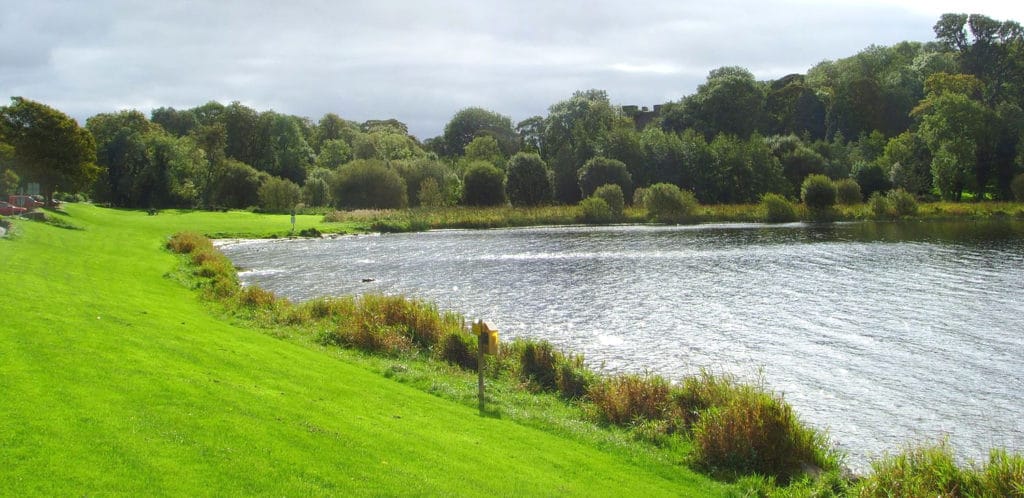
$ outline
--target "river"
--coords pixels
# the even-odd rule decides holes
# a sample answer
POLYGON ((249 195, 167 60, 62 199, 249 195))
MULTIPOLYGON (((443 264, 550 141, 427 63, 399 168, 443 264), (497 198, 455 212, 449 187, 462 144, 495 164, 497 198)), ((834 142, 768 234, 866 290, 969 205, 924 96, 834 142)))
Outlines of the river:
POLYGON ((370 293, 400 294, 435 301, 440 307, 495 323, 505 339, 520 337, 545 338, 565 350, 583 353, 591 367, 606 372, 653 372, 673 379, 705 368, 764 383, 791 403, 804 421, 829 432, 835 444, 848 455, 847 464, 862 472, 872 459, 910 444, 948 439, 960 456, 979 461, 995 446, 1024 452, 1024 223, 1007 221, 999 223, 852 223, 830 224, 571 227, 462 231, 233 243, 221 248, 242 270, 241 279, 297 301, 319 296, 370 293))

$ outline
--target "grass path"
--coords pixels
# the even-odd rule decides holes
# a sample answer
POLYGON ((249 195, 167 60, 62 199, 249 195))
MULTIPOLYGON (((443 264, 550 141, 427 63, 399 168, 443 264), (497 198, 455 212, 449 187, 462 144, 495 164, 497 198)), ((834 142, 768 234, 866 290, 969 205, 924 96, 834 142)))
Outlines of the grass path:
MULTIPOLYGON (((0 241, 0 495, 488 495, 672 496, 721 494, 724 487, 681 468, 677 474, 630 464, 597 448, 503 420, 479 417, 471 408, 437 398, 331 356, 217 319, 195 293, 170 277, 179 260, 161 248, 167 235, 185 228, 207 233, 283 233, 290 228, 288 217, 242 213, 143 213, 69 204, 66 221, 82 230, 19 221, 13 238, 0 241)), ((298 229, 318 224, 319 216, 299 217, 298 229)))

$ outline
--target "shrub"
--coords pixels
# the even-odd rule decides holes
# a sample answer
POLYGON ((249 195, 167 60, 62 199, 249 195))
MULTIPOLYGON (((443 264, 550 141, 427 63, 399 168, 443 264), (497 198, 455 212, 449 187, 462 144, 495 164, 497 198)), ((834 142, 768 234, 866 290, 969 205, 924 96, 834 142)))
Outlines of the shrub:
POLYGON ((418 193, 418 197, 420 205, 426 207, 440 207, 448 204, 443 191, 438 181, 434 178, 426 178, 420 183, 420 187, 418 193))
POLYGON ((578 181, 581 193, 584 198, 592 195, 599 186, 609 184, 618 184, 624 193, 632 191, 632 180, 626 165, 621 161, 598 156, 587 161, 578 171, 578 181))
POLYGON ((898 217, 913 215, 917 212, 918 207, 916 199, 913 195, 902 189, 895 189, 888 192, 886 197, 890 206, 898 217))
POLYGON ((874 163, 857 162, 852 168, 851 175, 859 185, 863 195, 869 196, 875 192, 884 192, 891 188, 891 184, 889 180, 888 175, 881 165, 874 163))
POLYGON ((814 174, 806 177, 801 187, 801 199, 809 210, 817 212, 826 210, 835 205, 837 193, 835 185, 826 175, 814 174))
POLYGON ((218 252, 212 250, 201 250, 192 253, 191 258, 193 264, 198 266, 194 272, 197 276, 209 279, 224 279, 233 281, 237 281, 233 265, 228 258, 218 252))
POLYGON ((716 474, 728 476, 759 474, 776 478, 783 485, 802 473, 805 465, 812 465, 824 469, 837 467, 836 459, 828 448, 827 438, 800 423, 789 405, 774 396, 751 388, 737 390, 725 406, 707 409, 693 427, 694 461, 697 466, 716 474))
POLYGON ((343 298, 326 298, 322 297, 307 301, 296 308, 304 310, 311 318, 319 320, 344 317, 353 315, 355 311, 355 305, 354 301, 351 297, 343 298))
POLYGON ((507 167, 507 182, 506 189, 510 202, 515 206, 535 206, 551 202, 553 195, 551 173, 543 160, 535 153, 520 152, 510 158, 507 167))
POLYGON ((211 202, 215 205, 231 208, 243 208, 258 204, 258 188, 270 177, 267 173, 259 171, 247 164, 233 159, 228 159, 215 168, 213 181, 209 194, 211 202))
POLYGON ((605 200, 595 196, 587 198, 580 202, 581 212, 582 210, 581 218, 584 223, 595 224, 609 223, 614 220, 613 214, 611 209, 605 200))
POLYGON ((231 276, 219 275, 215 276, 208 282, 204 286, 204 293, 207 298, 218 299, 226 299, 233 295, 238 291, 240 287, 236 277, 232 274, 231 276))
POLYGON ((273 307, 277 301, 276 296, 271 292, 255 286, 247 286, 242 289, 238 296, 238 301, 241 306, 253 309, 267 309, 273 307))
POLYGON ((329 178, 329 174, 325 177, 309 177, 302 188, 302 200, 310 206, 317 207, 328 206, 331 202, 331 191, 330 186, 326 178, 329 178))
POLYGON ((210 240, 203 236, 193 232, 181 232, 172 236, 166 244, 167 249, 179 254, 187 254, 191 262, 196 268, 192 271, 195 275, 207 280, 197 285, 204 288, 204 293, 208 298, 223 299, 233 295, 239 290, 239 285, 233 265, 228 258, 214 248, 210 240))
POLYGON ((1024 202, 1024 172, 1015 176, 1011 182, 1011 190, 1013 193, 1015 199, 1019 202, 1024 202))
POLYGON ((477 367, 477 355, 475 350, 477 346, 477 340, 472 335, 459 332, 454 332, 446 335, 441 341, 438 356, 449 364, 455 365, 467 370, 475 370, 477 367))
POLYGON ((366 208, 405 208, 408 204, 408 196, 406 183, 397 172, 380 160, 355 160, 341 167, 331 182, 331 197, 336 207, 353 209, 366 208))
POLYGON ((523 347, 520 359, 520 376, 522 380, 528 382, 539 390, 548 391, 553 391, 558 388, 556 366, 558 354, 548 341, 527 341, 523 347))
POLYGON ((469 167, 463 179, 463 203, 472 206, 499 206, 506 204, 505 183, 505 175, 500 169, 485 161, 475 161, 469 167))
POLYGON ((678 223, 692 220, 698 203, 692 192, 681 190, 676 185, 665 183, 658 183, 649 187, 644 196, 645 206, 649 215, 655 220, 662 223, 678 223))
POLYGON ((862 202, 863 198, 860 186, 856 181, 850 178, 845 178, 835 182, 837 202, 842 205, 854 205, 862 202))
POLYGON ((893 217, 889 200, 879 192, 875 192, 871 196, 868 201, 869 206, 873 215, 874 219, 887 219, 893 217))
POLYGON ((672 401, 679 415, 688 427, 693 425, 699 418, 701 413, 713 407, 724 407, 740 390, 752 388, 740 386, 732 376, 716 376, 707 371, 702 371, 699 375, 686 377, 677 388, 673 389, 672 396, 672 401))
POLYGON ((790 201, 780 194, 770 193, 762 195, 761 202, 761 207, 764 213, 764 218, 767 223, 782 223, 795 221, 797 218, 794 207, 790 201))
POLYGON ((300 187, 292 181, 276 177, 271 177, 261 185, 257 192, 260 205, 265 211, 281 213, 291 211, 299 201, 301 196, 300 187))
POLYGON ((625 425, 644 420, 658 420, 665 419, 670 405, 670 386, 662 377, 648 375, 644 376, 628 374, 604 379, 591 387, 588 395, 595 405, 600 419, 608 424, 625 425))
POLYGON ((404 335, 395 327, 389 327, 367 322, 359 322, 355 328, 342 329, 338 332, 335 340, 339 344, 370 352, 377 352, 395 356, 407 353, 414 349, 413 341, 404 335))
POLYGON ((644 187, 633 190, 632 205, 635 206, 646 206, 646 197, 648 189, 644 187))
POLYGON ((625 205, 625 201, 622 188, 616 184, 606 184, 599 187, 594 191, 593 196, 604 200, 610 209, 613 219, 621 219, 625 205))
POLYGON ((855 491, 858 496, 984 496, 999 497, 1024 496, 1024 457, 1017 455, 1008 455, 1002 451, 993 451, 986 466, 979 468, 963 468, 958 466, 950 448, 945 442, 935 445, 907 449, 901 453, 872 463, 872 473, 858 483, 855 491))
POLYGON ((173 252, 180 254, 187 254, 191 253, 198 248, 212 248, 212 244, 206 237, 194 232, 180 232, 173 235, 166 244, 166 247, 173 252))
POLYGON ((415 300, 408 300, 399 296, 365 295, 355 300, 351 298, 329 299, 308 303, 302 306, 303 310, 294 312, 296 321, 319 317, 331 318, 338 326, 321 334, 319 338, 321 343, 349 346, 368 351, 380 351, 390 354, 398 354, 418 349, 427 351, 449 334, 462 329, 462 318, 452 313, 440 314, 434 306, 415 300))
POLYGON ((561 355, 557 359, 557 369, 556 382, 559 394, 566 399, 579 399, 584 397, 588 392, 590 386, 594 379, 594 375, 590 370, 586 368, 583 362, 583 356, 579 355, 561 355))
POLYGON ((392 328, 409 338, 413 343, 422 348, 428 348, 437 343, 445 332, 454 328, 461 329, 461 321, 454 315, 446 314, 442 316, 434 306, 420 301, 412 300, 399 296, 365 295, 358 301, 357 319, 371 327, 378 326, 392 328))

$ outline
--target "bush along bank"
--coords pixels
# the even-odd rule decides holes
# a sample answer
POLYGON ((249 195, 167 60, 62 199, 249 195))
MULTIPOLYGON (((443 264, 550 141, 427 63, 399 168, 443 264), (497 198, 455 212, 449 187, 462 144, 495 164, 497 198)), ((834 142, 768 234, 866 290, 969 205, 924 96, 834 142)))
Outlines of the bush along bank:
POLYGON ((853 221, 932 221, 1009 219, 1024 220, 1024 204, 1017 202, 920 202, 903 190, 892 190, 885 194, 875 193, 866 202, 852 201, 823 205, 813 209, 801 202, 796 202, 778 194, 766 194, 757 204, 704 205, 696 204, 687 191, 669 192, 661 197, 654 196, 654 212, 645 206, 649 189, 636 189, 640 199, 618 212, 605 198, 595 195, 574 206, 421 208, 400 210, 333 211, 323 216, 324 223, 349 223, 361 230, 377 232, 412 232, 436 229, 478 229, 587 224, 594 225, 621 223, 633 224, 762 223, 853 221), (669 199, 661 204, 662 197, 669 199))
MULTIPOLYGON (((717 478, 737 482, 742 489, 756 494, 847 495, 880 496, 901 489, 900 477, 937 475, 928 466, 944 465, 939 458, 914 466, 904 462, 919 462, 913 450, 876 464, 874 473, 855 481, 842 468, 842 456, 830 443, 826 435, 803 424, 783 399, 760 385, 744 384, 729 376, 704 372, 673 383, 659 376, 630 374, 602 375, 588 368, 580 355, 562 353, 546 341, 516 340, 501 345, 497 355, 487 362, 485 373, 490 381, 522 393, 521 402, 528 403, 531 396, 556 396, 578 419, 565 424, 591 424, 626 433, 639 444, 662 449, 674 459, 682 453, 681 463, 717 478)), ((302 331, 321 345, 365 352, 380 358, 416 358, 465 373, 467 381, 477 369, 476 338, 467 330, 463 316, 439 310, 431 303, 396 296, 324 297, 297 304, 254 286, 240 286, 233 266, 204 236, 182 232, 170 238, 167 248, 186 257, 188 280, 208 298, 222 304, 232 316, 274 330, 285 328, 302 331)), ((984 470, 957 470, 958 479, 976 484, 974 495, 987 496, 985 489, 1024 490, 1024 457, 1004 455, 984 470)), ((503 416, 515 417, 515 407, 505 406, 503 416)), ((428 382, 433 393, 442 382, 428 382)), ((454 397, 469 404, 476 400, 454 397)))

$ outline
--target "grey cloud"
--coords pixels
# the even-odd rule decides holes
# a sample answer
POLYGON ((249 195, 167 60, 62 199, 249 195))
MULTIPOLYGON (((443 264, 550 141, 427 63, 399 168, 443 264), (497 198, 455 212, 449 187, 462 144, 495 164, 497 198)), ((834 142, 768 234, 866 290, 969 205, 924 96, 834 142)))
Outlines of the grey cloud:
POLYGON ((904 39, 929 40, 934 20, 893 7, 830 6, 816 3, 718 1, 714 2, 637 0, 629 2, 523 0, 519 2, 441 0, 437 2, 386 0, 371 2, 298 1, 239 1, 143 2, 100 0, 89 2, 39 1, 2 9, 0 23, 0 92, 44 101, 84 121, 89 115, 130 107, 146 111, 159 106, 191 107, 211 100, 240 101, 260 110, 269 109, 317 119, 328 111, 356 120, 393 117, 405 121, 419 138, 435 137, 455 112, 467 106, 483 106, 519 120, 538 114, 580 89, 604 88, 615 103, 649 105, 677 99, 694 91, 712 68, 739 64, 763 79, 806 70, 821 60, 850 56, 871 44, 890 44, 904 39))

